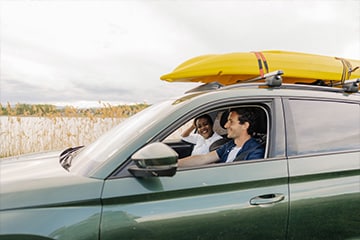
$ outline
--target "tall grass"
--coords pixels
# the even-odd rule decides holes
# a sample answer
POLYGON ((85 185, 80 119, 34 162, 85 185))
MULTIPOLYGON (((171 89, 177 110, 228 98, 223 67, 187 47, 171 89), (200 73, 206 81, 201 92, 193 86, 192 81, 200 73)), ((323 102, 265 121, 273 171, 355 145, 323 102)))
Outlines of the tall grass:
POLYGON ((30 116, 16 116, 16 110, 7 108, 11 114, 0 117, 0 157, 6 157, 28 153, 53 150, 60 150, 72 146, 87 145, 95 140, 102 134, 121 122, 125 118, 132 115, 146 107, 148 105, 127 106, 115 107, 108 105, 98 109, 81 110, 71 107, 67 107, 61 112, 53 112, 49 113, 41 110, 30 116))

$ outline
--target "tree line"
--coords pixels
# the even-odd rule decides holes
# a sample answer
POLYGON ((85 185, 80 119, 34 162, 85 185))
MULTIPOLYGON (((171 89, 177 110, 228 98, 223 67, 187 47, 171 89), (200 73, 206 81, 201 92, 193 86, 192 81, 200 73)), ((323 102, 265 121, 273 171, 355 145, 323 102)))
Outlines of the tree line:
POLYGON ((98 108, 76 108, 72 106, 58 107, 54 105, 48 104, 29 104, 19 103, 13 106, 8 102, 6 106, 0 105, 0 116, 19 116, 23 117, 27 116, 46 117, 100 117, 121 118, 125 118, 130 116, 148 107, 149 105, 145 103, 128 105, 123 105, 113 106, 109 104, 102 104, 102 106, 98 108))

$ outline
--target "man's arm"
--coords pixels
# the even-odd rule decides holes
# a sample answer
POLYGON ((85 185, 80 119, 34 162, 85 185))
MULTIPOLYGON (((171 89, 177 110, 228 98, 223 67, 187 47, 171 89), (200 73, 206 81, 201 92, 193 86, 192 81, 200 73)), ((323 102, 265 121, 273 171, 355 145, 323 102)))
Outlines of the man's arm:
POLYGON ((198 166, 207 164, 214 163, 219 160, 219 159, 218 155, 216 151, 213 151, 207 154, 191 156, 184 158, 178 160, 178 167, 187 167, 198 166))

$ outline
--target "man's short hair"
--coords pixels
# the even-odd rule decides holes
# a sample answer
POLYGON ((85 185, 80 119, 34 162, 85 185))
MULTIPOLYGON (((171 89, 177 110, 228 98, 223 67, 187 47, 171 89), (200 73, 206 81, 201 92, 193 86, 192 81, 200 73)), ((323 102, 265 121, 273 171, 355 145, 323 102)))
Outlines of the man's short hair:
POLYGON ((246 122, 250 123, 249 124, 249 128, 247 130, 248 134, 252 136, 254 132, 255 129, 256 117, 255 113, 253 112, 251 108, 239 107, 240 108, 236 108, 230 109, 230 112, 236 112, 238 115, 238 119, 241 124, 243 124, 246 122))

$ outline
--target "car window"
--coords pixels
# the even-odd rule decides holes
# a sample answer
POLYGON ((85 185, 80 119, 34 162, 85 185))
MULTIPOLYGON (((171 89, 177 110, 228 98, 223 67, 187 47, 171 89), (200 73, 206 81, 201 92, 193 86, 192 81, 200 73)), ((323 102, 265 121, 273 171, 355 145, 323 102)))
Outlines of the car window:
MULTIPOLYGON (((187 111, 185 115, 181 115, 180 118, 174 118, 173 124, 164 128, 153 140, 153 142, 147 144, 137 150, 137 152, 146 147, 150 144, 156 142, 162 142, 174 150, 180 159, 191 155, 195 144, 183 140, 181 135, 189 125, 193 124, 194 118, 206 114, 210 115, 212 117, 214 124, 214 129, 217 133, 225 138, 227 137, 226 130, 223 126, 227 120, 227 114, 223 114, 229 112, 229 109, 240 107, 252 108, 256 112, 257 120, 254 138, 261 143, 265 150, 264 158, 268 158, 270 154, 269 148, 270 142, 269 138, 270 130, 271 109, 272 103, 271 101, 261 102, 262 103, 246 104, 238 104, 224 105, 223 103, 216 106, 212 105, 206 108, 201 109, 195 109, 192 111, 187 111)), ((127 177, 132 176, 128 169, 133 167, 135 164, 129 157, 129 161, 114 172, 112 178, 127 177)), ((215 145, 215 149, 217 149, 217 145, 215 145)))
POLYGON ((360 105, 353 103, 303 100, 289 100, 290 109, 286 113, 287 117, 286 120, 288 132, 288 145, 289 155, 320 153, 344 150, 360 149, 360 105))
POLYGON ((168 136, 165 141, 168 141, 177 140, 181 138, 181 135, 185 130, 186 129, 192 125, 194 120, 192 118, 191 120, 187 122, 187 123, 183 125, 175 131, 168 136))
MULTIPOLYGON (((188 120, 179 128, 172 132, 169 136, 165 138, 163 142, 169 145, 179 154, 180 158, 183 157, 189 156, 192 151, 193 145, 185 144, 180 142, 182 139, 181 135, 188 127, 192 125, 195 117, 205 114, 210 115, 212 119, 213 123, 213 129, 217 134, 221 136, 226 140, 227 136, 227 132, 224 126, 227 120, 227 118, 230 107, 225 108, 223 106, 221 109, 213 110, 209 112, 203 112, 199 113, 188 120), (179 143, 174 142, 178 139, 179 143)), ((256 122, 255 124, 256 128, 254 132, 254 138, 258 141, 264 143, 264 146, 267 146, 267 139, 269 128, 269 115, 268 111, 263 106, 257 105, 243 105, 242 107, 250 107, 256 116, 256 122)), ((211 145, 213 146, 209 150, 214 150, 222 145, 217 146, 216 144, 224 144, 228 141, 219 141, 211 145)), ((231 106, 231 108, 238 107, 242 106, 231 106)), ((267 147, 264 148, 267 149, 267 147)))

